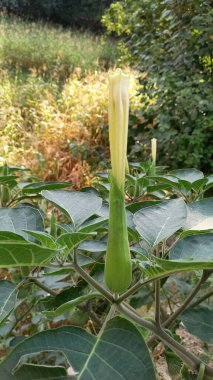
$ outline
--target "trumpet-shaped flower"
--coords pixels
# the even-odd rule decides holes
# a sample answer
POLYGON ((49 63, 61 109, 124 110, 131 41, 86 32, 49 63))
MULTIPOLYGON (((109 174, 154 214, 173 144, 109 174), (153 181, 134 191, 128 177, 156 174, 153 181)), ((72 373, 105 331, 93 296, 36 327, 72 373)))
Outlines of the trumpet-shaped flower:
POLYGON ((155 167, 156 164, 156 160, 157 148, 157 140, 156 138, 152 138, 151 141, 151 153, 152 161, 155 167))
POLYGON ((109 227, 109 233, 107 247, 105 274, 106 283, 109 289, 115 293, 119 293, 125 290, 130 285, 132 272, 128 238, 124 193, 126 162, 127 164, 127 146, 128 126, 129 104, 128 88, 129 84, 129 77, 120 70, 117 70, 114 74, 110 75, 109 80, 109 129, 110 151, 112 169, 110 179, 110 204, 109 227))

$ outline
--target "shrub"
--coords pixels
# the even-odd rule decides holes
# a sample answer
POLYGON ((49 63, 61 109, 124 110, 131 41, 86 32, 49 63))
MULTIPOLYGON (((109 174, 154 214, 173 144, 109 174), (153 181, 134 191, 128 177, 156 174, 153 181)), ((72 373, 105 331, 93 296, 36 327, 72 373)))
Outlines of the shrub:
MULTIPOLYGON (((0 120, 1 125, 0 136, 0 155, 4 161, 5 157, 11 163, 22 163, 33 168, 33 173, 46 180, 72 180, 77 187, 91 183, 91 173, 97 169, 102 170, 107 167, 107 160, 109 156, 107 117, 108 91, 106 83, 108 74, 105 72, 89 73, 84 78, 75 73, 59 89, 56 83, 49 81, 45 81, 34 74, 29 75, 25 80, 12 81, 7 72, 2 72, 1 78, 2 84, 0 90, 0 105, 1 109, 0 120)), ((138 84, 132 77, 131 90, 131 106, 134 111, 137 106, 141 106, 140 99, 137 95, 138 84)))
POLYGON ((148 136, 147 141, 153 135, 159 139, 159 158, 161 163, 174 167, 179 165, 199 167, 206 171, 210 171, 212 167, 211 147, 213 114, 212 101, 212 59, 213 55, 212 32, 213 11, 210 0, 186 1, 138 1, 124 0, 111 5, 103 20, 105 25, 110 33, 115 33, 120 37, 125 58, 131 61, 143 74, 141 79, 143 95, 152 99, 147 105, 144 100, 144 107, 140 110, 145 121, 136 130, 134 141, 138 141, 136 150, 140 150, 141 136, 137 134, 139 129, 143 131, 143 142, 145 138, 144 133, 148 136), (154 125, 153 129, 149 129, 150 121, 154 125))

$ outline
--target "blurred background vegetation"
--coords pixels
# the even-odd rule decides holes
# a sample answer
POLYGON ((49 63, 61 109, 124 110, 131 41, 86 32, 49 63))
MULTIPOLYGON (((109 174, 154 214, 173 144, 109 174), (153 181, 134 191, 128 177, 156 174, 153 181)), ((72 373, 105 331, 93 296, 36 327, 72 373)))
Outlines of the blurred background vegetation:
POLYGON ((33 173, 46 180, 69 180, 74 182, 77 187, 91 183, 93 173, 107 168, 109 164, 108 131, 107 124, 108 86, 107 71, 121 66, 131 73, 131 107, 129 129, 129 160, 143 160, 150 155, 150 138, 158 137, 158 163, 174 168, 179 167, 196 167, 208 172, 212 171, 213 109, 212 95, 213 85, 213 12, 212 1, 190 0, 186 1, 180 0, 125 0, 121 1, 97 0, 0 0, 0 160, 15 164, 23 163, 33 169, 33 173))

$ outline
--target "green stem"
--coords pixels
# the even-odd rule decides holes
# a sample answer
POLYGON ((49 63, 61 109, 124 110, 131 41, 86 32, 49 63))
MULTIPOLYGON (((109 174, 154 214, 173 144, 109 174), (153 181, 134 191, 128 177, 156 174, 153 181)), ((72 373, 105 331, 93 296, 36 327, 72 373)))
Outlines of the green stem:
POLYGON ((205 371, 205 364, 203 363, 201 363, 198 375, 197 380, 203 380, 204 379, 205 371))

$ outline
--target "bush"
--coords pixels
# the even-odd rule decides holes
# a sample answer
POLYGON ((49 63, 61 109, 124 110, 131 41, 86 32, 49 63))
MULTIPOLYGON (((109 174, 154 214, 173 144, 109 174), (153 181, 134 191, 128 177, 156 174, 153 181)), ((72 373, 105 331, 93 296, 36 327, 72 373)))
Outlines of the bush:
POLYGON ((105 25, 110 33, 116 33, 121 39, 124 57, 132 62, 143 74, 141 79, 142 87, 142 93, 145 97, 144 107, 140 110, 145 121, 136 128, 133 141, 138 141, 133 151, 141 153, 140 147, 141 137, 137 131, 143 130, 142 143, 146 132, 147 140, 153 135, 159 139, 159 162, 174 167, 179 165, 199 167, 206 171, 210 171, 212 167, 211 153, 212 125, 213 120, 212 93, 212 85, 213 49, 212 32, 213 10, 210 1, 199 0, 195 1, 181 1, 177 2, 163 1, 136 1, 124 0, 111 5, 103 20, 105 25), (151 101, 146 103, 147 95, 151 101))
MULTIPOLYGON (((23 80, 13 81, 7 72, 1 72, 0 103, 1 110, 0 119, 0 154, 3 163, 5 158, 11 163, 23 163, 27 166, 31 166, 34 174, 45 180, 70 180, 78 187, 89 184, 91 180, 91 172, 101 170, 106 168, 109 156, 107 118, 108 103, 107 72, 88 73, 84 78, 75 73, 60 88, 52 81, 45 81, 34 74, 29 75, 23 80)), ((140 105, 140 99, 137 95, 137 82, 132 79, 131 90, 131 106, 133 110, 140 105)))

